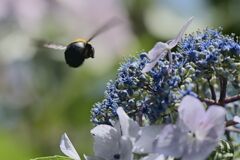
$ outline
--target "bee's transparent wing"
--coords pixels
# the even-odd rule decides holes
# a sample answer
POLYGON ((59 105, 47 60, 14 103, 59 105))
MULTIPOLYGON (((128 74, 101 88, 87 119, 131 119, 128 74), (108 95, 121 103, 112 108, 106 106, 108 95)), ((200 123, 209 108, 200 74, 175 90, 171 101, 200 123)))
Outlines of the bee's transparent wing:
POLYGON ((57 50, 65 50, 67 47, 63 45, 50 43, 46 43, 42 45, 44 46, 42 47, 44 47, 57 50))
POLYGON ((174 48, 181 39, 183 35, 187 29, 188 27, 191 23, 193 19, 193 17, 191 17, 183 26, 180 31, 176 38, 169 42, 169 46, 170 48, 174 48))
POLYGON ((80 158, 72 143, 71 142, 66 133, 64 133, 61 138, 60 147, 61 151, 66 155, 74 160, 80 160, 80 158))
POLYGON ((111 28, 112 28, 120 24, 121 22, 121 20, 119 18, 115 17, 112 18, 105 23, 104 25, 97 29, 94 33, 87 41, 88 42, 89 42, 95 37, 101 33, 102 33, 110 29, 111 28))

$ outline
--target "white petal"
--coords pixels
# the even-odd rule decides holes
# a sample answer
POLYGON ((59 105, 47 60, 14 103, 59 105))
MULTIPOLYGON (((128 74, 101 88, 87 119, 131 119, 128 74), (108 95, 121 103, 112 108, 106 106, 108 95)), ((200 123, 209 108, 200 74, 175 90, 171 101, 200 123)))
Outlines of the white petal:
POLYGON ((233 121, 237 123, 240 123, 240 117, 238 116, 234 116, 233 121))
POLYGON ((205 137, 213 139, 218 141, 219 140, 221 136, 223 136, 225 129, 225 119, 226 111, 223 107, 214 105, 211 106, 210 105, 206 113, 205 117, 200 125, 196 134, 199 134, 196 136, 200 137, 205 138, 205 137))
POLYGON ((116 129, 109 125, 99 125, 95 127, 90 131, 91 133, 94 137, 104 138, 108 136, 109 135, 113 136, 111 135, 113 135, 117 137, 120 137, 120 133, 118 133, 116 129))
POLYGON ((205 110, 202 103, 198 99, 191 96, 185 96, 181 102, 180 105, 178 109, 179 115, 179 119, 183 121, 184 125, 190 130, 193 132, 195 132, 199 127, 203 118, 204 116, 205 118, 205 110))
POLYGON ((142 70, 142 73, 144 73, 148 72, 155 66, 158 61, 158 59, 156 59, 156 60, 146 64, 142 70))
POLYGON ((155 66, 159 59, 165 57, 167 52, 168 45, 167 43, 159 42, 157 43, 156 43, 154 47, 149 51, 147 55, 150 60, 150 62, 146 64, 142 71, 142 73, 145 73, 149 71, 155 66))
POLYGON ((64 133, 61 138, 60 144, 60 148, 63 153, 69 157, 75 160, 80 160, 80 158, 78 154, 73 145, 69 139, 66 133, 64 133))
POLYGON ((118 107, 120 108, 117 108, 117 112, 119 119, 120 124, 123 137, 124 136, 130 137, 129 138, 132 140, 133 144, 135 140, 139 138, 139 134, 140 128, 137 122, 136 122, 129 118, 127 114, 125 112, 122 107, 118 107))
POLYGON ((133 148, 131 140, 127 137, 123 136, 122 135, 120 142, 120 146, 119 150, 120 152, 120 159, 123 160, 131 160, 133 159, 132 148, 133 148))
POLYGON ((134 149, 133 149, 135 153, 152 153, 153 151, 153 143, 157 136, 160 132, 162 130, 163 126, 157 125, 152 125, 150 126, 142 127, 141 130, 141 135, 140 137, 134 145, 134 149))
POLYGON ((113 126, 117 131, 117 132, 121 133, 122 131, 121 130, 121 126, 119 121, 116 121, 113 126))
POLYGON ((180 31, 176 38, 172 40, 169 44, 169 46, 170 48, 174 48, 181 39, 188 27, 191 23, 193 19, 193 17, 191 17, 183 26, 180 31))
POLYGON ((145 66, 142 71, 142 73, 144 73, 148 72, 155 66, 159 59, 160 59, 166 56, 167 52, 167 50, 164 51, 160 53, 162 54, 158 55, 158 57, 157 57, 145 65, 145 66))
POLYGON ((93 135, 94 141, 94 150, 95 156, 103 158, 107 160, 112 159, 114 155, 120 152, 120 146, 121 134, 114 128, 108 125, 99 125, 97 126, 91 130, 91 134, 93 135))
POLYGON ((187 141, 186 143, 187 137, 185 133, 181 131, 181 129, 174 125, 169 125, 171 124, 164 126, 165 127, 161 130, 153 144, 153 152, 156 153, 162 154, 166 156, 172 156, 178 158, 182 155, 186 147, 187 141))
POLYGON ((166 51, 168 47, 168 44, 167 43, 159 42, 157 43, 156 43, 154 47, 149 51, 147 55, 150 60, 150 62, 160 58, 164 57, 164 55, 161 54, 166 51), (158 56, 162 55, 161 57, 158 56))

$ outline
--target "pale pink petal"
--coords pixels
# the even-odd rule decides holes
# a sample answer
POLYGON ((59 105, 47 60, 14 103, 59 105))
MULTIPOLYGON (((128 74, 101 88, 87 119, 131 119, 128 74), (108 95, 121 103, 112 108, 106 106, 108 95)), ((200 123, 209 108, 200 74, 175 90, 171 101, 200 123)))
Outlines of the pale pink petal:
POLYGON ((178 109, 179 115, 179 119, 183 121, 184 124, 190 131, 195 132, 199 127, 203 118, 205 117, 205 110, 203 105, 201 102, 201 101, 194 97, 190 96, 185 96, 181 102, 180 105, 178 109))
POLYGON ((154 61, 154 60, 159 58, 159 54, 160 55, 165 51, 167 50, 168 46, 167 44, 162 42, 157 42, 159 43, 156 43, 154 47, 149 51, 147 55, 150 60, 150 61, 154 61))
POLYGON ((154 60, 146 64, 142 71, 142 73, 145 73, 150 71, 157 63, 160 58, 161 60, 161 58, 166 56, 167 52, 167 50, 163 52, 159 55, 160 56, 155 59, 152 59, 154 60))
POLYGON ((196 133, 199 138, 211 138, 217 140, 219 140, 221 136, 223 136, 225 129, 225 119, 226 111, 223 107, 214 105, 210 106, 209 105, 209 109, 206 112, 205 119, 204 117, 203 121, 199 127, 197 132, 196 133))
POLYGON ((168 44, 167 43, 159 42, 157 43, 156 43, 154 47, 149 51, 147 55, 150 60, 150 62, 146 64, 142 71, 142 73, 145 73, 149 71, 155 66, 159 59, 160 59, 166 56, 167 51, 168 47, 168 44))
POLYGON ((188 27, 191 23, 193 19, 193 17, 191 17, 183 26, 180 31, 176 38, 171 41, 170 40, 169 46, 170 48, 174 48, 181 39, 188 27))

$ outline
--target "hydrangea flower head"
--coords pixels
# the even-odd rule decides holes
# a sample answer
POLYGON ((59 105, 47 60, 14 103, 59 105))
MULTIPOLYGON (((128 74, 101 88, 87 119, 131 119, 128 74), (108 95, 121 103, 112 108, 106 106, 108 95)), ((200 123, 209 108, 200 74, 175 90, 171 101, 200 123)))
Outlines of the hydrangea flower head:
POLYGON ((187 76, 186 71, 182 66, 184 64, 182 61, 183 59, 181 55, 177 53, 173 53, 173 62, 172 67, 173 71, 170 75, 168 71, 169 67, 169 62, 159 60, 157 64, 150 72, 146 73, 142 73, 142 70, 148 61, 146 53, 142 53, 136 58, 131 58, 121 65, 118 71, 117 77, 115 81, 111 81, 107 84, 107 88, 105 92, 105 98, 102 102, 94 104, 92 111, 92 122, 97 125, 100 124, 111 124, 110 121, 117 119, 117 115, 116 111, 118 107, 123 107, 126 112, 131 118, 136 119, 140 119, 144 117, 149 123, 153 123, 160 118, 164 119, 166 117, 161 117, 161 113, 163 116, 166 110, 172 110, 176 102, 182 98, 182 91, 186 89, 189 82, 185 76, 187 76))

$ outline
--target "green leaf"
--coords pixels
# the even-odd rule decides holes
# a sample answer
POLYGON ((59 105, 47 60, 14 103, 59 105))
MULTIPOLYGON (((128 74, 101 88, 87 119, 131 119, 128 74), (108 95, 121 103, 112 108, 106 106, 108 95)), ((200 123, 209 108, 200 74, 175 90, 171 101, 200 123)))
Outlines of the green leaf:
POLYGON ((214 149, 216 150, 212 152, 208 159, 209 160, 233 160, 234 154, 234 148, 232 144, 231 143, 231 142, 225 140, 221 140, 218 145, 216 149, 214 149))
POLYGON ((31 159, 32 160, 72 160, 72 159, 68 157, 55 155, 55 156, 42 157, 31 159))

